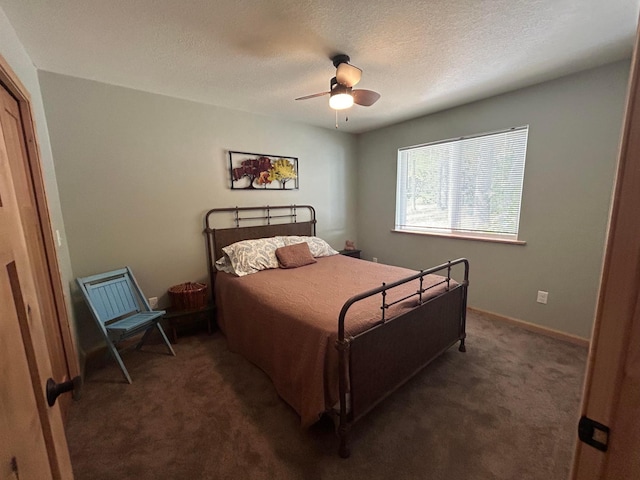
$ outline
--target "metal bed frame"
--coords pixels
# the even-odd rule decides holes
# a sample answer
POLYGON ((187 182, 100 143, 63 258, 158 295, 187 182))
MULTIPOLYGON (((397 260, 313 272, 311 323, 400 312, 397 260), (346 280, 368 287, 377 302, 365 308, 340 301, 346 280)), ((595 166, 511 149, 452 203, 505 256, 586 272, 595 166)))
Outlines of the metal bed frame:
MULTIPOLYGON (((463 257, 420 272, 398 281, 381 286, 351 297, 344 303, 337 321, 338 336, 337 340, 339 379, 339 410, 330 411, 338 418, 337 432, 340 440, 339 453, 342 458, 350 457, 349 434, 352 425, 436 358, 459 341, 459 351, 465 352, 467 291, 469 283, 469 262, 463 257), (350 307, 357 302, 377 295, 381 298, 381 318, 374 326, 354 336, 348 336, 345 331, 345 319, 350 307), (390 303, 386 303, 387 291, 410 282, 416 282, 418 286, 416 292, 390 303), (385 319, 385 313, 389 307, 416 296, 416 308, 390 319, 385 319), (443 280, 438 284, 424 288, 422 279, 429 274, 443 275, 443 280), (428 289, 446 283, 446 293, 423 300, 428 289), (462 280, 452 282, 451 272, 454 267, 464 268, 462 280)), ((316 235, 316 210, 310 205, 216 208, 205 213, 205 228, 208 264, 212 292, 216 273, 214 261, 222 255, 222 247, 238 241, 280 235, 316 235), (226 228, 212 228, 212 219, 221 214, 231 215, 233 226, 226 228), (246 223, 263 222, 259 225, 241 226, 246 223)))

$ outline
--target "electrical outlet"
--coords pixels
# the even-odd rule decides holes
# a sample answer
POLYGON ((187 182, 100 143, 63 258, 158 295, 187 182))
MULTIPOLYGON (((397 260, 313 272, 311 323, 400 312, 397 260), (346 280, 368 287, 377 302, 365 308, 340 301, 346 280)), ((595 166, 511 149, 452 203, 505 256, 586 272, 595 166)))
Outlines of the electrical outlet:
POLYGON ((543 304, 547 304, 548 298, 548 292, 544 291, 538 291, 537 296, 537 302, 543 304))
POLYGON ((157 307, 158 303, 158 297, 149 297, 148 300, 151 309, 155 309, 157 307))
POLYGON ((378 263, 378 259, 377 257, 373 257, 372 260, 373 262, 378 263))

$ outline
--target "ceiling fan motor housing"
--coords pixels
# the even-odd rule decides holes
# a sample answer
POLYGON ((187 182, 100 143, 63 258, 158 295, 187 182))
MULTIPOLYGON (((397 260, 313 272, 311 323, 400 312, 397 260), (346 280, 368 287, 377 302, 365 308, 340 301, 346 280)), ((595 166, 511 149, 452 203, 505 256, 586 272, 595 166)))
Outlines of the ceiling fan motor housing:
POLYGON ((342 63, 349 63, 350 59, 351 58, 347 55, 343 54, 338 54, 334 56, 333 56, 331 60, 332 60, 333 64, 336 68, 342 63))
POLYGON ((344 94, 351 94, 352 90, 352 88, 337 82, 334 77, 332 80, 330 89, 330 93, 333 97, 333 95, 344 94))

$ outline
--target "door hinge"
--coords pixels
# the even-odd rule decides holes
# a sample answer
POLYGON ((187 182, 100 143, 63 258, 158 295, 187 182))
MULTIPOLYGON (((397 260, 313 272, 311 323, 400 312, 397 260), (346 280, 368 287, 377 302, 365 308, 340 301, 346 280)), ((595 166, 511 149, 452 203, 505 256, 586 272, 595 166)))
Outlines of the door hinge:
POLYGON ((582 416, 579 421, 578 430, 579 439, 583 442, 601 451, 606 452, 608 447, 608 440, 610 431, 609 427, 589 418, 585 416, 582 416))

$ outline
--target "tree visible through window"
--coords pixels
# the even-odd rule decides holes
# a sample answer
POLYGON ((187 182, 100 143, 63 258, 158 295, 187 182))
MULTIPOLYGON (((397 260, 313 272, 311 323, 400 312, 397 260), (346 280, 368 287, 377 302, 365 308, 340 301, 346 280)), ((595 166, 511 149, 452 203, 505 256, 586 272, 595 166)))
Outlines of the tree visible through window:
POLYGON ((517 239, 518 232, 528 131, 528 125, 499 132, 467 137, 400 149, 398 153, 396 219, 396 230, 484 236, 502 238, 517 239))

